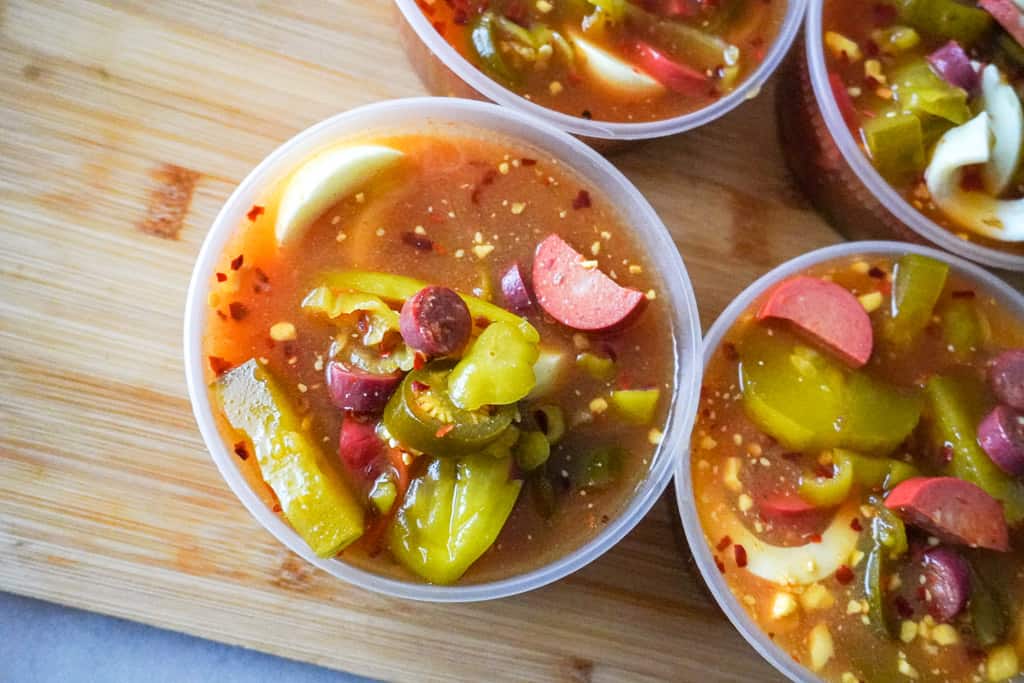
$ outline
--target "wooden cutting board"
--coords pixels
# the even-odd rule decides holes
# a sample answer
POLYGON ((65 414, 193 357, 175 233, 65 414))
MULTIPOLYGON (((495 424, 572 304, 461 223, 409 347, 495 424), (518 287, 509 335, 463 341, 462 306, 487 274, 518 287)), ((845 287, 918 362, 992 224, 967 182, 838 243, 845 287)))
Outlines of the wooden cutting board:
MULTIPOLYGON (((0 0, 0 588, 365 675, 404 681, 435 679, 540 681, 767 680, 777 677, 725 620, 693 567, 667 495, 635 532, 593 565, 547 589, 491 604, 435 606, 397 601, 358 590, 309 567, 259 527, 221 480, 202 443, 186 400, 181 347, 183 304, 192 262, 215 213, 238 181, 281 141, 324 117, 372 101, 424 93, 398 44, 390 0, 320 2, 0 0)), ((672 231, 693 278, 706 326, 749 281, 787 258, 839 240, 797 193, 785 172, 776 139, 771 92, 697 133, 620 154, 614 159, 647 195, 672 231)))

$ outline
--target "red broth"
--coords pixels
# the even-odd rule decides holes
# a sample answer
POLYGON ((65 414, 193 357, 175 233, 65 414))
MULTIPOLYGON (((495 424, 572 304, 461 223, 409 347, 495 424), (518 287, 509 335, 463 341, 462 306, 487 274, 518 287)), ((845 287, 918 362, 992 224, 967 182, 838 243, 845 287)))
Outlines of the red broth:
MULTIPOLYGON (((840 106, 853 135, 876 168, 905 199, 921 213, 963 239, 1018 255, 1024 255, 1023 243, 978 232, 934 197, 924 175, 941 138, 954 128, 967 122, 984 109, 979 74, 981 66, 992 64, 1018 93, 1024 86, 1024 48, 974 1, 938 0, 932 9, 915 16, 885 1, 827 0, 824 5, 823 22, 826 62, 840 106), (942 70, 928 60, 952 41, 959 51, 959 77, 947 56, 942 70), (947 26, 935 13, 947 5, 967 14, 965 23, 947 26), (938 105, 917 106, 918 98, 942 98, 938 105), (968 25, 978 24, 980 31, 967 29, 968 25), (970 67, 965 60, 976 60, 976 67, 970 67)), ((974 168, 966 171, 961 179, 962 187, 1013 202, 1024 197, 1024 189, 1019 170, 1005 188, 997 192, 984 187, 974 168)), ((915 0, 903 5, 926 7, 928 0, 915 0)))
POLYGON ((760 65, 777 36, 787 4, 779 0, 728 0, 714 3, 697 0, 602 1, 574 0, 542 2, 519 0, 419 0, 419 5, 443 38, 486 75, 539 105, 574 116, 609 122, 647 122, 673 118, 704 108, 730 92, 760 65), (619 67, 600 68, 614 60, 619 67), (618 78, 614 74, 619 68, 626 73, 618 78))
MULTIPOLYGON (((564 419, 565 435, 551 446, 548 461, 530 472, 515 454, 504 485, 522 486, 496 539, 459 581, 474 583, 502 579, 543 566, 584 544, 620 513, 647 472, 671 402, 675 361, 667 302, 657 296, 662 284, 630 229, 606 198, 555 158, 499 136, 453 135, 407 135, 370 141, 403 152, 401 168, 378 178, 325 212, 298 241, 278 246, 274 230, 283 188, 272 188, 226 246, 213 280, 204 350, 210 362, 209 381, 251 359, 277 380, 282 395, 301 418, 303 433, 322 450, 327 468, 339 475, 365 517, 365 532, 339 554, 343 560, 378 574, 408 580, 422 580, 396 560, 389 543, 397 511, 435 460, 430 453, 419 454, 398 441, 384 442, 384 454, 363 468, 347 464, 348 452, 339 457, 339 437, 348 420, 376 426, 381 415, 354 418, 333 404, 325 375, 341 340, 338 322, 304 311, 301 304, 327 273, 353 269, 412 277, 507 307, 500 283, 509 266, 517 261, 528 275, 538 243, 554 232, 586 256, 588 268, 601 269, 617 282, 644 293, 642 310, 616 331, 580 332, 555 321, 533 302, 523 314, 540 335, 541 349, 564 358, 558 380, 542 395, 515 402, 517 429, 550 433, 552 417, 538 412, 553 405, 564 419), (621 389, 657 390, 649 416, 633 423, 615 406, 614 392, 621 389), (606 479, 585 481, 581 469, 593 454, 616 448, 606 479), (371 502, 376 478, 398 484, 398 500, 382 513, 371 502)), ((233 428, 223 411, 217 416, 226 445, 237 453, 248 480, 271 507, 283 511, 273 490, 267 485, 248 436, 233 428)), ((381 346, 364 351, 375 360, 401 349, 402 337, 390 331, 381 346)), ((473 321, 475 339, 490 325, 479 317, 473 321)), ((397 312, 401 301, 387 302, 397 312)), ((415 368, 428 360, 418 356, 415 368)))
MULTIPOLYGON (((985 381, 989 361, 1007 349, 1024 348, 1024 324, 968 280, 951 273, 942 285, 934 311, 926 311, 925 326, 911 341, 892 342, 890 307, 894 288, 894 263, 881 257, 827 263, 804 275, 824 279, 862 299, 851 301, 867 309, 875 347, 866 365, 855 371, 807 331, 798 336, 793 319, 757 318, 771 294, 767 294, 728 331, 708 366, 691 451, 694 494, 705 537, 729 588, 752 619, 796 661, 827 681, 922 680, 1002 680, 1017 673, 1024 656, 1024 539, 1020 519, 1024 511, 1024 481, 999 473, 1000 491, 1008 493, 1007 516, 1012 518, 1008 552, 969 547, 940 538, 885 507, 907 477, 964 476, 963 453, 986 458, 974 442, 978 420, 997 403, 985 381), (930 575, 923 557, 939 547, 969 564, 971 601, 951 617, 937 608, 951 605, 925 577, 930 575), (853 403, 868 383, 877 390, 865 404, 853 403), (961 419, 955 440, 941 425, 961 419), (847 401, 832 415, 832 396, 847 401)), ((856 316, 843 314, 846 332, 857 327, 856 316)), ((834 310, 847 305, 835 298, 834 310)), ((830 317, 818 311, 814 321, 830 317)))

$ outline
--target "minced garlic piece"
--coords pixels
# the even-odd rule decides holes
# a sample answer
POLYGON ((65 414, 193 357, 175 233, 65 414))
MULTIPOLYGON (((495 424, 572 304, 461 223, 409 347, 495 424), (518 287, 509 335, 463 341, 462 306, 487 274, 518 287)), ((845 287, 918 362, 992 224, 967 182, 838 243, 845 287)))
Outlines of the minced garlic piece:
POLYGON ((481 245, 474 245, 473 250, 474 254, 480 259, 486 258, 490 253, 494 251, 495 247, 490 244, 485 244, 481 245))
POLYGON ((834 605, 835 599, 832 593, 823 584, 815 583, 807 587, 800 596, 800 602, 803 608, 808 611, 828 609, 834 605))
POLYGON ((511 205, 511 210, 512 214, 517 215, 522 214, 526 207, 526 204, 522 202, 516 202, 511 205))
POLYGON ((741 494, 737 500, 737 506, 741 512, 745 512, 749 511, 753 506, 753 500, 749 495, 745 494, 741 494))
POLYGON ((733 492, 738 493, 742 490, 742 484, 739 479, 740 462, 739 458, 731 457, 726 460, 723 473, 723 481, 726 487, 733 492))
POLYGON ((899 636, 901 641, 908 644, 912 642, 917 637, 918 631, 918 624, 911 620, 903 620, 900 626, 900 632, 899 636))
POLYGON ((834 645, 831 633, 825 623, 819 623, 808 633, 808 647, 810 660, 809 662, 813 671, 820 671, 825 667, 834 655, 834 645))
POLYGON ((297 332, 294 324, 286 321, 282 321, 271 326, 269 333, 272 340, 279 342, 291 341, 297 339, 297 332))
POLYGON ((931 639, 937 644, 943 646, 948 646, 958 644, 960 639, 957 631, 951 624, 941 624, 932 629, 931 639))
POLYGON ((824 38, 825 44, 836 58, 844 57, 851 62, 858 62, 862 57, 862 52, 858 44, 852 40, 836 32, 830 31, 826 31, 824 38))
POLYGON ((590 402, 589 407, 590 411, 595 414, 600 414, 605 412, 608 408, 608 403, 606 399, 599 397, 594 399, 590 402))
POLYGON ((916 679, 920 676, 918 672, 906 659, 902 658, 898 660, 897 668, 900 673, 912 679, 916 679))
POLYGON ((653 445, 658 445, 662 442, 663 434, 660 430, 652 428, 648 434, 648 441, 653 445))
POLYGON ((537 0, 536 5, 537 10, 545 14, 550 12, 554 9, 552 3, 547 0, 537 0))
POLYGON ((993 682, 1004 681, 1014 676, 1020 672, 1020 662, 1013 645, 1006 644, 993 649, 989 652, 985 666, 987 679, 993 682))
POLYGON ((775 595, 772 603, 771 612, 772 618, 778 620, 786 617, 795 613, 798 607, 798 605, 792 594, 788 592, 780 592, 775 595))
POLYGON ((859 296, 858 299, 865 311, 870 314, 877 310, 882 306, 883 300, 882 292, 876 291, 859 296))

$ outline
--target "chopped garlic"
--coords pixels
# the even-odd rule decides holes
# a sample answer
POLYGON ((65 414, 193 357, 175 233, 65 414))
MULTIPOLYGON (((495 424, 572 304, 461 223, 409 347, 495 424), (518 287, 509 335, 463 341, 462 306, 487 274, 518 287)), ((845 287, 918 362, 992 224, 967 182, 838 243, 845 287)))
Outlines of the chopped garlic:
POLYGON ((800 596, 800 602, 803 608, 808 611, 828 609, 834 605, 835 599, 832 593, 823 584, 815 583, 809 586, 800 596))
POLYGON ((813 671, 820 671, 825 667, 834 655, 834 646, 832 636, 826 624, 824 623, 819 623, 808 633, 808 646, 810 658, 810 665, 813 671))
POLYGON ((836 58, 845 58, 851 62, 858 62, 862 57, 862 52, 858 44, 852 40, 836 32, 830 31, 826 31, 824 38, 825 45, 836 58))
POLYGON ((865 311, 870 314, 879 309, 883 303, 883 297, 882 293, 878 291, 875 291, 859 296, 858 299, 865 311))
POLYGON ((284 321, 273 324, 269 333, 272 340, 276 342, 294 341, 297 337, 297 332, 294 324, 284 321))
POLYGON ((798 607, 798 605, 792 594, 785 592, 780 592, 775 595, 772 603, 771 612, 772 618, 778 620, 786 617, 795 613, 798 607))
POLYGON ((726 487, 733 492, 738 493, 742 490, 742 484, 739 479, 740 459, 735 457, 731 457, 726 460, 724 468, 723 481, 726 487))

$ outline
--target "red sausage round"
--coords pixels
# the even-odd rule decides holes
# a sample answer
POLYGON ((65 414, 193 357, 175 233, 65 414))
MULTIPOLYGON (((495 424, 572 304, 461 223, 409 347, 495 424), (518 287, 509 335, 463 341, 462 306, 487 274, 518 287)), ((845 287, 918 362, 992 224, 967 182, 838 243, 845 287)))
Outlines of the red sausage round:
POLYGON ((501 286, 503 297, 510 310, 519 313, 527 312, 531 307, 533 303, 531 295, 519 263, 513 263, 502 277, 501 286))
POLYGON ((361 473, 374 460, 384 452, 385 445, 376 432, 374 424, 361 421, 348 415, 343 421, 340 435, 339 452, 341 460, 355 473, 361 473))
POLYGON ((1001 551, 1009 551, 1008 529, 1001 504, 978 486, 955 477, 917 477, 902 482, 893 489, 885 500, 886 507, 896 512, 905 522, 918 527, 946 542, 1001 551))
POLYGON ((436 286, 428 286, 418 292, 405 302, 401 310, 400 319, 400 332, 405 342, 412 348, 432 356, 440 356, 452 354, 462 349, 470 338, 473 323, 467 305, 457 293, 448 288, 436 286))
POLYGON ((1024 476, 1024 414, 1006 405, 996 407, 980 424, 978 430, 978 441, 993 462, 1010 476, 1024 476))
POLYGON ((378 413, 382 411, 392 394, 401 382, 402 374, 378 375, 369 373, 356 369, 350 369, 338 362, 333 361, 328 364, 326 371, 326 382, 333 404, 340 409, 360 413, 378 413))
POLYGON ((1024 348, 1003 352, 992 362, 989 373, 990 384, 999 401, 1018 410, 1024 411, 1024 348))
POLYGON ((940 546, 928 550, 923 556, 923 571, 929 612, 938 622, 948 622, 953 620, 966 606, 970 593, 970 570, 967 561, 956 551, 948 547, 940 546))

